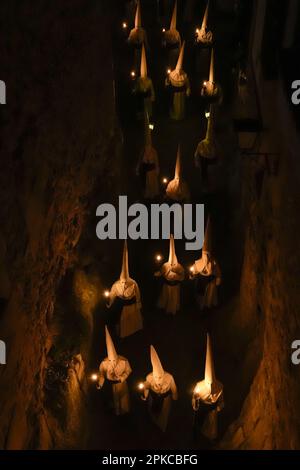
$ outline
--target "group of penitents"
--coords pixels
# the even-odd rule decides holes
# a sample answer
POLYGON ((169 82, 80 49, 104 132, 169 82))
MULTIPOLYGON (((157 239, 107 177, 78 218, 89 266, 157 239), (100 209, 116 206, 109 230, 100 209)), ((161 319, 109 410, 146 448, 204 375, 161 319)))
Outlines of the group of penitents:
MULTIPOLYGON (((149 120, 152 114, 152 103, 155 97, 152 81, 148 76, 146 55, 147 35, 142 26, 140 0, 136 4, 135 26, 130 32, 128 40, 140 61, 140 76, 135 79, 134 93, 141 98, 141 115, 145 122, 145 145, 142 159, 140 163, 140 170, 144 175, 145 188, 144 197, 151 200, 157 197, 159 192, 159 167, 158 156, 152 142, 149 120)), ((210 335, 207 335, 207 343, 204 379, 196 384, 192 397, 192 407, 195 414, 194 425, 202 434, 213 442, 217 437, 217 414, 223 407, 223 386, 215 377, 210 335)), ((138 283, 129 276, 127 241, 124 245, 122 267, 120 277, 106 293, 108 308, 118 305, 119 311, 117 326, 117 333, 120 338, 130 336, 143 328, 143 321, 141 313, 141 298, 138 283)), ((151 344, 150 351, 152 371, 138 387, 141 399, 147 401, 151 418, 162 431, 166 431, 172 400, 177 400, 177 387, 173 376, 164 369, 155 348, 151 344)), ((175 2, 169 30, 163 31, 163 43, 172 56, 177 49, 177 59, 175 69, 169 70, 165 85, 172 88, 172 103, 170 111, 170 119, 181 120, 185 114, 185 99, 190 93, 189 79, 183 69, 185 44, 176 28, 177 22, 177 0, 175 2)), ((211 244, 211 225, 208 217, 201 255, 189 269, 188 277, 195 282, 196 299, 200 309, 208 309, 217 305, 217 291, 221 281, 221 270, 212 253, 211 244)), ((107 327, 105 327, 107 356, 101 363, 96 378, 97 388, 101 389, 106 379, 112 386, 114 409, 117 416, 130 412, 129 392, 126 380, 132 371, 128 359, 118 355, 107 327)), ((197 29, 196 41, 207 48, 211 48, 211 58, 209 78, 203 85, 202 96, 211 101, 206 138, 198 144, 195 156, 202 168, 216 158, 212 132, 214 115, 214 107, 220 103, 222 92, 214 81, 213 35, 207 28, 209 4, 207 4, 201 28, 197 29)), ((174 315, 180 310, 180 285, 186 276, 185 270, 176 257, 174 238, 171 234, 168 261, 161 265, 155 276, 162 279, 162 287, 157 306, 168 315, 174 315)), ((181 158, 179 145, 177 155, 174 179, 167 184, 166 195, 169 200, 181 203, 189 200, 190 195, 188 186, 181 176, 181 158)))

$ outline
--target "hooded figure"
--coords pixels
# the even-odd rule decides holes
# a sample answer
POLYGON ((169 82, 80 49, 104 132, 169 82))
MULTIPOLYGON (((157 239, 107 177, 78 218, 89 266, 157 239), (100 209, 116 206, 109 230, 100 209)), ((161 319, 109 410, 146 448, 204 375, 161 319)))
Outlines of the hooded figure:
POLYGON ((143 327, 143 322, 141 314, 141 301, 139 288, 137 284, 129 275, 127 242, 125 239, 124 244, 122 268, 119 280, 114 283, 109 294, 109 299, 107 307, 110 308, 117 298, 119 306, 117 310, 119 323, 117 329, 118 333, 121 338, 129 336, 142 329, 143 327))
POLYGON ((203 84, 201 91, 201 96, 205 98, 210 102, 217 102, 219 105, 222 101, 222 92, 220 86, 215 83, 214 62, 214 50, 212 49, 211 53, 210 68, 209 75, 209 79, 208 81, 204 81, 203 84))
POLYGON ((215 107, 212 105, 210 105, 210 111, 208 120, 207 125, 207 129, 205 139, 199 142, 194 156, 195 158, 195 165, 201 169, 202 180, 206 180, 208 175, 208 166, 217 163, 217 148, 215 142, 214 124, 215 120, 215 107))
POLYGON ((163 281, 163 285, 161 293, 159 298, 158 305, 159 308, 165 310, 166 313, 175 315, 180 308, 180 283, 184 280, 185 274, 184 269, 177 259, 175 251, 175 247, 174 238, 172 234, 170 238, 169 257, 168 262, 164 263, 159 271, 155 273, 155 277, 162 277, 163 281))
POLYGON ((142 49, 140 68, 140 77, 138 77, 135 83, 133 91, 136 97, 137 101, 137 116, 139 119, 143 119, 145 112, 149 114, 147 116, 152 117, 152 104, 155 99, 155 95, 152 80, 148 77, 147 72, 147 65, 145 47, 143 44, 142 49))
POLYGON ((181 172, 181 152, 180 145, 178 145, 177 157, 176 162, 174 179, 169 182, 166 189, 166 193, 167 197, 173 201, 179 202, 188 201, 190 198, 190 192, 187 183, 182 179, 181 172))
POLYGON ((216 379, 214 368, 214 364, 210 337, 207 333, 207 343, 205 369, 205 379, 197 383, 193 391, 192 406, 195 412, 194 419, 194 426, 195 434, 197 434, 197 430, 200 429, 202 434, 210 440, 215 440, 218 434, 217 419, 217 415, 224 408, 223 391, 223 384, 216 379))
POLYGON ((142 27, 141 15, 141 11, 140 0, 137 1, 137 2, 135 18, 135 26, 130 32, 128 40, 129 44, 133 45, 135 48, 140 49, 144 43, 147 45, 147 36, 145 31, 142 27))
POLYGON ((191 268, 190 278, 195 279, 196 297, 201 310, 205 308, 211 308, 218 305, 218 287, 221 283, 221 270, 216 260, 211 255, 212 251, 211 240, 212 242, 211 231, 211 227, 210 218, 208 218, 205 233, 204 243, 202 249, 202 255, 200 259, 196 261, 191 268))
POLYGON ((189 80, 187 75, 183 69, 183 63, 185 46, 185 42, 183 42, 180 52, 176 67, 173 71, 171 71, 166 79, 166 86, 168 86, 172 92, 172 103, 170 111, 170 117, 175 120, 180 120, 184 119, 185 115, 185 107, 186 96, 190 96, 190 85, 189 80))
POLYGON ((181 39, 180 34, 177 29, 177 0, 175 0, 174 5, 174 7, 172 17, 169 29, 163 33, 163 46, 168 48, 169 49, 173 49, 178 50, 181 46, 181 39))
POLYGON ((152 373, 148 374, 144 383, 144 394, 142 398, 144 400, 148 399, 149 411, 152 419, 160 429, 164 432, 166 431, 172 400, 177 400, 177 388, 173 376, 169 373, 164 371, 161 362, 155 349, 151 344, 150 348, 150 352, 152 367, 152 373))
POLYGON ((196 43, 202 46, 207 47, 211 46, 211 45, 213 41, 213 36, 212 32, 207 30, 208 17, 209 7, 209 0, 208 0, 203 19, 202 23, 201 28, 196 30, 196 43))
POLYGON ((124 357, 118 355, 116 351, 111 337, 107 327, 105 325, 107 356, 100 364, 97 388, 101 389, 106 379, 111 383, 112 389, 114 409, 116 415, 121 415, 129 412, 130 409, 129 394, 128 388, 126 380, 132 371, 128 360, 124 357))
POLYGON ((144 199, 152 199, 156 198, 159 194, 159 183, 158 179, 159 175, 159 164, 158 157, 156 149, 152 146, 152 140, 151 131, 149 125, 149 117, 147 111, 145 114, 145 145, 141 161, 140 160, 138 171, 141 176, 142 176, 144 185, 144 199))

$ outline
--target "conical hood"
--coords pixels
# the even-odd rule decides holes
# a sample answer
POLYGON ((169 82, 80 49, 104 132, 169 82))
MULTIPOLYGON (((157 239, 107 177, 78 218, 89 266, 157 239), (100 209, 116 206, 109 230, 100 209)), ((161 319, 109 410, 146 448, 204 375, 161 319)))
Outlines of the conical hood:
POLYGON ((211 55, 210 67, 209 78, 209 82, 212 83, 214 82, 214 51, 212 48, 211 55))
POLYGON ((161 364, 160 360, 156 351, 155 349, 151 344, 150 349, 151 362, 152 364, 153 374, 154 378, 156 377, 160 377, 164 375, 164 370, 161 364))
POLYGON ((169 252, 169 257, 168 262, 172 265, 176 265, 178 262, 175 250, 175 244, 173 235, 171 233, 170 237, 169 252))
POLYGON ((207 28, 208 17, 209 5, 209 0, 208 0, 204 15, 202 23, 202 25, 201 29, 204 30, 207 28))
POLYGON ((141 60, 140 71, 140 75, 142 78, 146 78, 147 76, 147 65, 146 56, 145 47, 143 43, 142 48, 141 60))
POLYGON ((141 20, 141 13, 140 0, 138 0, 137 3, 136 13, 135 18, 135 28, 141 28, 142 25, 141 20))
POLYGON ((213 393, 213 387, 216 382, 216 378, 215 375, 213 358, 211 342, 210 336, 211 335, 207 334, 207 347, 206 352, 205 373, 205 379, 204 379, 206 383, 211 389, 211 393, 213 393))
POLYGON ((177 26, 177 0, 175 0, 175 1, 172 17, 170 26, 170 30, 176 30, 177 26))
POLYGON ((178 178, 178 180, 181 176, 181 152, 180 143, 178 146, 176 162, 175 171, 175 179, 178 178))
POLYGON ((116 361, 118 357, 117 353, 115 349, 114 344, 111 337, 109 332, 107 326, 105 326, 106 344, 107 352, 107 356, 110 361, 116 361))
POLYGON ((128 258, 127 240, 124 241, 123 255, 122 264, 122 268, 120 278, 120 280, 125 281, 127 281, 129 278, 128 258))
POLYGON ((204 241, 202 249, 202 252, 206 252, 211 254, 212 246, 211 240, 212 242, 211 225, 210 218, 209 216, 206 225, 204 241))
POLYGON ((182 69, 184 57, 185 43, 185 41, 184 40, 182 45, 176 67, 175 71, 179 73, 182 69))

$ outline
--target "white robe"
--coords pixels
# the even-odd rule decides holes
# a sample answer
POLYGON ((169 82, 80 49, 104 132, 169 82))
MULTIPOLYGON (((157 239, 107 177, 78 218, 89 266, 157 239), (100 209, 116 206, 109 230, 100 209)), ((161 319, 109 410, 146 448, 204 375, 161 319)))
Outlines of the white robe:
POLYGON ((223 386, 220 382, 216 381, 214 384, 214 390, 212 394, 210 387, 206 384, 205 380, 201 380, 203 381, 197 383, 196 387, 197 389, 197 394, 194 389, 192 400, 192 406, 196 413, 199 409, 200 403, 207 405, 207 413, 201 427, 201 431, 204 436, 211 440, 217 439, 218 433, 218 413, 222 410, 224 406, 223 391, 223 386), (208 409, 212 405, 216 405, 212 410, 208 409))
POLYGON ((120 280, 114 283, 111 289, 109 297, 109 302, 108 307, 110 307, 113 303, 117 297, 126 302, 131 300, 135 298, 135 302, 129 305, 124 305, 122 308, 118 330, 118 335, 122 338, 129 336, 142 329, 143 327, 143 321, 141 313, 141 301, 139 288, 137 284, 134 280, 130 279, 125 282, 120 280))
POLYGON ((180 307, 180 282, 184 281, 185 274, 184 269, 179 263, 172 265, 168 262, 164 263, 160 271, 155 275, 162 276, 167 282, 164 282, 159 299, 158 303, 158 307, 165 310, 166 313, 175 315, 179 311, 180 307), (167 283, 170 282, 176 282, 176 285, 171 285, 167 283))
POLYGON ((190 96, 191 91, 190 87, 190 83, 188 78, 185 72, 178 72, 174 71, 166 78, 166 86, 172 86, 173 98, 171 107, 170 111, 170 115, 171 119, 176 120, 180 120, 184 119, 186 111, 186 97, 190 96))
POLYGON ((187 183, 181 178, 174 178, 174 179, 170 181, 167 187, 166 192, 167 196, 174 201, 182 202, 183 201, 189 201, 190 199, 190 192, 187 183))
POLYGON ((172 402, 172 400, 177 400, 178 397, 177 392, 177 388, 173 376, 167 372, 164 372, 164 375, 162 379, 159 384, 154 380, 153 373, 148 374, 146 378, 146 382, 144 384, 144 397, 148 398, 149 412, 152 419, 160 429, 164 432, 166 431, 172 402), (151 392, 157 395, 157 400, 161 395, 168 394, 164 397, 161 397, 162 402, 160 407, 156 410, 155 404, 155 400, 152 395, 151 392))
POLYGON ((130 408, 129 393, 127 383, 126 381, 132 370, 128 361, 125 357, 118 356, 118 360, 115 364, 107 358, 102 361, 99 367, 99 372, 98 387, 102 387, 104 383, 105 379, 111 381, 115 414, 117 415, 121 415, 129 412, 130 408), (112 383, 117 381, 120 381, 120 383, 112 383))
POLYGON ((193 270, 192 279, 196 276, 201 276, 206 277, 213 276, 213 278, 206 286, 204 293, 204 295, 198 294, 199 298, 200 308, 202 309, 206 307, 210 308, 218 305, 218 287, 221 283, 221 271, 219 265, 216 260, 210 260, 207 262, 202 258, 195 262, 193 266, 193 270))

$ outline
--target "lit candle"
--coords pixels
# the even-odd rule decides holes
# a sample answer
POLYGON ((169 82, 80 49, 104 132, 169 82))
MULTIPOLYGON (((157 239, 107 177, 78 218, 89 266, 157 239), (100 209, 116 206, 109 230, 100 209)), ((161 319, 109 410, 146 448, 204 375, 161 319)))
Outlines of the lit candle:
POLYGON ((152 130, 154 129, 154 124, 149 124, 149 129, 152 130))
POLYGON ((133 77, 134 78, 136 74, 135 71, 132 71, 131 73, 131 77, 133 77))
POLYGON ((168 182, 168 179, 167 178, 163 178, 162 182, 165 184, 169 183, 168 182))
POLYGON ((156 256, 156 261, 160 262, 162 259, 162 255, 158 254, 156 256))
POLYGON ((138 389, 141 391, 144 390, 144 383, 139 383, 138 385, 138 389))
POLYGON ((124 21, 122 25, 123 29, 126 29, 127 27, 127 23, 125 22, 124 21))
POLYGON ((166 29, 164 28, 163 27, 162 32, 165 33, 166 29))
POLYGON ((206 86, 207 84, 206 80, 205 82, 204 80, 203 85, 206 86))
POLYGON ((171 69, 169 69, 171 68, 167 69, 167 74, 169 75, 171 73, 171 69))
POLYGON ((190 268, 190 272, 192 272, 192 274, 195 270, 194 266, 191 266, 190 268))
POLYGON ((107 290, 105 291, 104 292, 104 297, 108 298, 110 296, 110 292, 107 290))
POLYGON ((94 382, 96 382, 98 378, 98 374, 94 373, 92 375, 91 373, 90 379, 94 382))
POLYGON ((197 35, 198 34, 199 34, 200 31, 198 27, 196 30, 197 35))
POLYGON ((210 112, 205 112, 205 117, 208 119, 210 116, 210 112))

